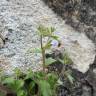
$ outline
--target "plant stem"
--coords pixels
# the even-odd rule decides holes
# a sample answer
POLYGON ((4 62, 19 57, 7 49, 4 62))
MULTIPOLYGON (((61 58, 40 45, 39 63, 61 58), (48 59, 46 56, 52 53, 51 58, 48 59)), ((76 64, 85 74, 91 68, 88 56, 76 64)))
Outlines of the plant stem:
POLYGON ((41 44, 42 56, 43 68, 44 73, 45 71, 45 50, 43 46, 43 43, 42 36, 41 34, 40 42, 41 44))

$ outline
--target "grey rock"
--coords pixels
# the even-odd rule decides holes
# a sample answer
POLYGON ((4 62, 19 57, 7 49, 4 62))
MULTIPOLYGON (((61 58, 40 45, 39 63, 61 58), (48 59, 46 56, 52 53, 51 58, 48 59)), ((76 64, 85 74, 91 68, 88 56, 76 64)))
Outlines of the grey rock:
POLYGON ((62 48, 61 46, 59 50, 61 50, 63 53, 64 48, 68 53, 70 57, 73 61, 74 62, 73 67, 84 73, 85 72, 89 69, 89 65, 93 63, 95 55, 95 46, 92 41, 88 39, 84 33, 80 33, 76 31, 72 28, 65 24, 65 21, 63 20, 55 14, 54 13, 51 9, 46 6, 42 0, 10 0, 9 2, 5 0, 0 0, 0 19, 1 17, 0 22, 2 26, 3 34, 7 34, 3 36, 6 37, 7 35, 8 40, 9 41, 5 42, 4 48, 1 50, 0 48, 0 55, 3 56, 7 57, 10 62, 9 64, 9 68, 7 66, 6 71, 11 72, 16 67, 20 68, 24 70, 30 68, 35 71, 37 70, 41 70, 42 69, 41 62, 41 55, 32 53, 28 53, 28 50, 32 48, 36 48, 40 46, 40 43, 39 38, 36 32, 39 25, 39 24, 43 24, 46 26, 52 26, 56 28, 56 30, 55 34, 59 36, 62 43, 62 48), (10 57, 10 54, 14 54, 12 55, 10 57), (8 54, 5 53, 9 52, 8 53, 8 54))
POLYGON ((82 96, 92 96, 91 88, 87 86, 83 86, 83 92, 82 96))
POLYGON ((0 47, 1 49, 4 45, 4 43, 2 39, 0 37, 0 47))

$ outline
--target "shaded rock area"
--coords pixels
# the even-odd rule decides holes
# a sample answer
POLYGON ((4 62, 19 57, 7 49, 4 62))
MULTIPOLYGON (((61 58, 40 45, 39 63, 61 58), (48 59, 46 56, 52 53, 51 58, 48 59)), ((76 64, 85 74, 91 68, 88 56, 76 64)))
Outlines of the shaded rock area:
POLYGON ((48 58, 48 56, 53 58, 57 60, 56 62, 49 66, 49 70, 57 72, 57 74, 60 74, 60 79, 63 83, 63 85, 60 85, 57 90, 58 94, 58 96, 96 96, 96 61, 94 61, 94 64, 90 66, 90 69, 85 73, 84 74, 75 69, 72 68, 72 63, 71 65, 69 64, 70 65, 65 65, 59 62, 57 58, 58 56, 58 58, 62 58, 62 53, 58 53, 60 54, 56 56, 55 54, 57 53, 52 53, 54 54, 47 55, 48 58), (69 70, 71 71, 70 75, 74 78, 74 82, 73 84, 71 83, 70 82, 66 76, 64 76, 64 73, 69 70), (63 74, 60 73, 63 72, 63 74))
POLYGON ((64 19, 66 20, 66 24, 67 24, 73 27, 74 29, 79 31, 80 32, 85 32, 86 35, 92 40, 96 43, 96 0, 42 0, 49 5, 49 7, 53 9, 55 13, 56 13, 64 19))

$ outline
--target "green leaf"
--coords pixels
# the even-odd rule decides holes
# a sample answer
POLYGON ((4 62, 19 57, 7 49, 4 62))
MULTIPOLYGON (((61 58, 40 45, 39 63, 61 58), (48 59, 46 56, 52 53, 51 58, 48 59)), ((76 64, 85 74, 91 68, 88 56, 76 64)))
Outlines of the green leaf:
POLYGON ((52 40, 51 40, 49 41, 48 41, 46 45, 43 47, 46 49, 50 49, 52 40))
POLYGON ((64 60, 60 59, 58 60, 63 64, 64 64, 64 60))
POLYGON ((57 36, 51 36, 53 39, 58 40, 59 37, 57 36))
POLYGON ((52 36, 52 33, 56 30, 52 27, 49 27, 49 28, 42 25, 41 24, 38 28, 38 33, 39 35, 44 37, 48 36, 52 36))
POLYGON ((63 83, 59 78, 57 82, 59 85, 63 85, 63 83))
POLYGON ((11 77, 7 78, 5 78, 4 82, 3 80, 3 84, 7 84, 9 87, 10 88, 15 91, 17 92, 19 89, 23 87, 24 83, 24 81, 22 80, 17 80, 11 77))
POLYGON ((42 53, 41 48, 37 48, 33 49, 33 52, 36 53, 41 53, 41 51, 42 53))
POLYGON ((50 58, 45 59, 46 66, 47 65, 49 65, 55 62, 56 60, 50 57, 50 58))
POLYGON ((28 91, 30 95, 31 94, 33 96, 35 94, 36 88, 36 83, 33 81, 32 80, 28 87, 28 91))
POLYGON ((67 53, 64 53, 63 59, 59 59, 59 61, 63 64, 72 64, 72 61, 69 57, 67 53))
POLYGON ((73 84, 74 79, 73 78, 71 75, 67 75, 68 78, 71 83, 73 84))
POLYGON ((15 68, 14 72, 15 72, 16 77, 18 77, 22 75, 22 73, 20 69, 16 68, 15 68))
POLYGON ((41 96, 52 96, 52 93, 50 85, 47 81, 43 80, 40 80, 39 83, 40 92, 41 96))
POLYGON ((40 35, 44 37, 48 36, 50 33, 48 33, 48 29, 42 25, 41 24, 38 28, 38 31, 39 35, 40 35))
POLYGON ((72 60, 70 59, 67 53, 64 53, 64 64, 72 64, 72 60))
POLYGON ((53 33, 55 30, 55 28, 53 27, 49 28, 51 29, 51 33, 53 33))
POLYGON ((17 96, 27 96, 26 92, 24 90, 20 90, 17 92, 17 96))
POLYGON ((29 70, 25 78, 25 80, 28 79, 32 78, 34 75, 34 73, 30 70, 29 70))
POLYGON ((14 86, 14 87, 16 91, 23 87, 24 85, 24 81, 22 80, 16 80, 14 86))
POLYGON ((1 82, 4 84, 13 84, 15 80, 13 79, 15 78, 9 77, 7 78, 6 78, 1 82))
POLYGON ((35 78, 39 80, 39 79, 43 79, 46 75, 46 73, 42 72, 35 72, 34 75, 35 78))
POLYGON ((52 73, 48 73, 47 76, 47 80, 50 85, 51 85, 51 89, 54 90, 55 85, 57 84, 58 76, 52 73))
POLYGON ((66 75, 71 84, 75 83, 74 82, 74 79, 71 74, 67 72, 66 75))
POLYGON ((4 94, 0 92, 0 96, 6 96, 4 94))
POLYGON ((32 48, 27 51, 30 53, 41 53, 41 51, 42 53, 41 48, 32 48))

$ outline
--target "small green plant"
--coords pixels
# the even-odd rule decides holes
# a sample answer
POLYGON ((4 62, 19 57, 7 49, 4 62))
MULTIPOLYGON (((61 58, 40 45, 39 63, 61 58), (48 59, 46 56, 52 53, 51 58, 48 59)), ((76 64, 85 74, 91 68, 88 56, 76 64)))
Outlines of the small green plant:
MULTIPOLYGON (((50 57, 51 58, 46 58, 46 51, 48 50, 53 46, 58 46, 59 43, 58 36, 54 35, 54 31, 56 30, 52 27, 48 28, 49 27, 45 27, 42 25, 41 24, 38 28, 38 33, 40 37, 40 43, 41 47, 39 48, 35 48, 34 52, 39 53, 43 54, 42 55, 42 62, 43 70, 36 72, 31 71, 33 70, 28 70, 28 72, 27 73, 23 73, 18 69, 17 68, 13 71, 15 72, 14 76, 5 76, 1 77, 0 82, 4 85, 5 85, 13 90, 13 92, 17 94, 17 96, 57 96, 56 93, 56 89, 58 85, 62 83, 59 78, 57 74, 51 72, 51 73, 46 72, 46 67, 51 64, 55 62, 56 62, 56 60, 50 57), (47 42, 43 42, 44 39, 47 39, 47 42)), ((62 60, 60 59, 59 61, 63 64, 70 64, 72 62, 69 58, 67 54, 64 54, 64 59, 62 60)), ((64 71, 65 76, 69 79, 71 83, 73 83, 73 79, 67 70, 65 73, 64 71)))
POLYGON ((7 87, 11 88, 17 95, 18 96, 56 96, 56 91, 55 93, 56 89, 55 91, 57 85, 58 77, 56 74, 52 73, 47 73, 45 69, 47 68, 45 67, 52 63, 56 61, 57 60, 55 60, 51 58, 46 59, 45 55, 46 53, 46 51, 48 48, 49 50, 52 45, 52 40, 58 40, 58 37, 54 35, 54 31, 55 29, 51 27, 49 28, 45 27, 41 25, 38 28, 38 33, 40 37, 40 42, 41 48, 37 48, 36 47, 35 52, 41 52, 42 55, 42 59, 43 71, 36 72, 28 71, 27 74, 23 73, 18 69, 17 68, 13 71, 15 71, 15 75, 10 77, 9 76, 7 77, 2 78, 1 82, 2 81, 3 81, 2 84, 7 85, 7 87), (44 39, 46 38, 48 39, 46 43, 44 45, 43 40, 44 39))
POLYGON ((28 74, 23 73, 18 69, 15 70, 19 70, 18 73, 15 73, 15 76, 7 76, 2 78, 2 84, 5 85, 10 88, 13 92, 17 94, 17 96, 56 96, 56 90, 55 90, 57 86, 58 76, 53 73, 44 73, 43 71, 37 72, 33 72, 30 70, 26 73, 28 74), (22 74, 23 75, 18 75, 18 74, 22 74))
MULTIPOLYGON (((67 68, 65 67, 64 66, 61 72, 61 76, 62 74, 65 78, 66 76, 66 80, 67 78, 72 85, 74 81, 74 79, 72 76, 72 74, 71 70, 67 69, 69 68, 65 69, 67 68)), ((70 64, 73 64, 72 60, 71 60, 66 52, 64 52, 63 57, 62 59, 59 59, 60 62, 66 66, 70 64)))
POLYGON ((72 60, 71 60, 66 52, 64 52, 63 57, 62 59, 59 59, 60 62, 65 65, 68 64, 66 65, 70 64, 73 64, 72 60))
MULTIPOLYGON (((43 71, 45 71, 46 64, 47 65, 48 65, 52 63, 53 62, 55 62, 55 60, 51 58, 48 58, 46 61, 45 53, 46 55, 46 51, 48 48, 49 50, 52 45, 52 40, 57 40, 58 40, 58 36, 54 35, 54 33, 55 29, 53 27, 47 28, 49 27, 45 27, 42 25, 41 24, 38 28, 38 33, 40 37, 41 50, 42 54, 42 59, 43 63, 42 61, 43 65, 43 71), (46 44, 43 43, 43 39, 44 39, 47 38, 47 40, 46 44), (49 62, 49 63, 48 64, 48 62, 49 62)), ((59 41, 57 41, 57 42, 58 42, 59 41)))

